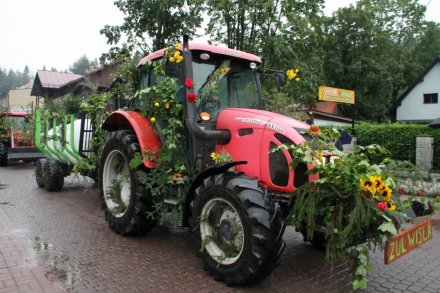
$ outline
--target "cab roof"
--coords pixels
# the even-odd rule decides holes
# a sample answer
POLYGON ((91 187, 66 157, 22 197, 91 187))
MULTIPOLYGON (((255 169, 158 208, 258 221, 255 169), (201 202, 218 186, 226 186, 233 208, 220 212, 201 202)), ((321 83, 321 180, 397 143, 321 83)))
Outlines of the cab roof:
MULTIPOLYGON (((215 54, 222 55, 229 57, 237 58, 247 60, 253 62, 261 63, 261 58, 253 54, 221 46, 189 42, 189 51, 203 51, 215 54)), ((163 57, 164 53, 167 48, 165 48, 154 52, 141 59, 139 65, 143 64, 147 61, 151 61, 163 57)), ((178 50, 182 51, 181 49, 178 50)))
POLYGON ((23 117, 25 116, 29 116, 29 113, 25 112, 22 112, 18 111, 16 112, 0 112, 0 114, 12 116, 19 116, 23 117))

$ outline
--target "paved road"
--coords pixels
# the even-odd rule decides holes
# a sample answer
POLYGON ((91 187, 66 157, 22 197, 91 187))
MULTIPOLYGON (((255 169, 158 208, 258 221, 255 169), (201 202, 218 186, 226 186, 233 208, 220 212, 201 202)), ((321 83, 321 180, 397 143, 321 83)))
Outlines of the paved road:
MULTIPOLYGON (((284 237, 287 245, 281 264, 270 276, 254 287, 232 288, 214 280, 204 271, 202 261, 195 256, 195 248, 191 240, 190 233, 171 230, 166 227, 160 227, 143 237, 122 237, 112 232, 105 221, 100 206, 97 189, 93 184, 82 177, 71 176, 66 178, 64 191, 50 193, 36 186, 32 165, 19 163, 0 169, 0 210, 10 221, 14 227, 11 231, 28 240, 29 254, 35 254, 34 262, 45 270, 44 276, 56 286, 61 286, 72 292, 308 292, 348 292, 350 280, 349 270, 342 264, 326 265, 324 261, 324 252, 313 249, 309 244, 302 242, 302 236, 289 227, 284 237)), ((440 225, 434 225, 433 239, 414 252, 389 266, 383 265, 383 252, 372 252, 372 259, 376 268, 369 278, 370 282, 366 292, 440 292, 440 225)), ((0 285, 0 293, 20 291, 2 291, 0 285)))

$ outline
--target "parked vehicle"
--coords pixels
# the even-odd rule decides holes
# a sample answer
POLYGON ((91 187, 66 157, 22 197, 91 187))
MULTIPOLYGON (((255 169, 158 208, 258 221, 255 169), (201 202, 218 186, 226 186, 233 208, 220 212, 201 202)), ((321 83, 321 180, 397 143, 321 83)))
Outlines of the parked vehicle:
MULTIPOLYGON (((183 72, 170 70, 176 79, 182 81, 189 79, 194 80, 194 89, 183 88, 183 98, 191 91, 201 94, 205 87, 212 86, 212 79, 221 65, 227 62, 228 68, 216 82, 216 98, 198 103, 189 102, 184 98, 180 99, 184 106, 183 118, 185 130, 182 136, 182 146, 189 155, 192 166, 199 173, 190 183, 189 191, 181 202, 164 199, 167 203, 180 205, 183 211, 182 225, 191 227, 207 269, 218 279, 230 284, 246 284, 258 282, 271 273, 277 265, 285 245, 283 238, 290 194, 293 190, 307 182, 318 178, 319 174, 306 174, 312 166, 299 164, 294 171, 290 166, 292 159, 288 151, 280 149, 271 153, 271 150, 283 144, 299 144, 306 139, 302 134, 310 127, 306 123, 278 114, 262 110, 262 99, 259 79, 261 60, 258 56, 229 48, 191 43, 185 38, 181 49, 183 72), (233 158, 232 162, 214 163, 209 155, 215 151, 228 153, 233 158)), ((155 165, 154 158, 144 157, 143 164, 134 168, 128 166, 138 152, 155 152, 165 143, 158 124, 153 129, 151 117, 144 117, 137 110, 116 110, 103 123, 101 128, 109 132, 100 156, 99 173, 99 183, 105 216, 112 230, 121 235, 145 234, 156 225, 157 220, 145 215, 154 211, 153 198, 148 187, 139 178, 148 176, 155 165), (119 180, 119 190, 117 198, 105 195, 112 188, 115 180, 119 180)), ((45 139, 39 143, 48 157, 37 164, 37 184, 50 190, 60 190, 62 186, 62 177, 69 173, 77 155, 85 155, 78 150, 82 144, 74 142, 77 128, 72 117, 69 124, 66 117, 59 131, 65 139, 58 142, 50 141, 48 127, 44 132, 45 139)), ((140 89, 147 89, 156 84, 158 80, 148 62, 163 59, 166 48, 147 55, 141 62, 140 89)), ((84 137, 87 127, 82 127, 79 136, 84 137)), ((53 130, 59 124, 53 122, 53 130)))
POLYGON ((6 125, 6 129, 0 129, 0 166, 7 166, 9 161, 17 161, 21 160, 26 161, 35 161, 44 156, 34 145, 33 137, 26 132, 29 115, 27 112, 4 112, 0 114, 0 119, 7 121, 6 125))

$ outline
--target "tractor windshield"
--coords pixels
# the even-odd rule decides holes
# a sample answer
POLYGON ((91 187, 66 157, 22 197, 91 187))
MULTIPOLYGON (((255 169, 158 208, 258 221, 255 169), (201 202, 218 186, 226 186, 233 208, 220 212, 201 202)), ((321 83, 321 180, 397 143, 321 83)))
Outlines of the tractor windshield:
POLYGON ((239 62, 223 59, 204 61, 193 58, 193 73, 195 88, 198 97, 197 102, 198 112, 208 112, 215 121, 221 109, 232 107, 241 108, 250 108, 257 109, 261 108, 261 98, 256 71, 250 68, 250 62, 239 62))
POLYGON ((26 127, 27 117, 21 116, 10 116, 12 121, 12 126, 15 131, 25 131, 26 129, 26 127))

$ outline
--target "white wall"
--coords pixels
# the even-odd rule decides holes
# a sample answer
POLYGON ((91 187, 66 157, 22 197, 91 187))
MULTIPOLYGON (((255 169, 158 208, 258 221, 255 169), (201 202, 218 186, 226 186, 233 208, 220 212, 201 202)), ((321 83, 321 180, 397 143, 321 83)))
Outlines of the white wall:
POLYGON ((398 121, 431 120, 440 117, 440 62, 438 62, 425 76, 422 82, 419 82, 403 100, 400 106, 397 107, 397 111, 396 120, 398 121), (437 104, 424 104, 424 94, 429 94, 432 93, 436 93, 439 95, 437 104))
POLYGON ((343 122, 331 121, 318 119, 314 118, 313 120, 313 124, 317 126, 351 126, 351 123, 347 122, 343 122))

